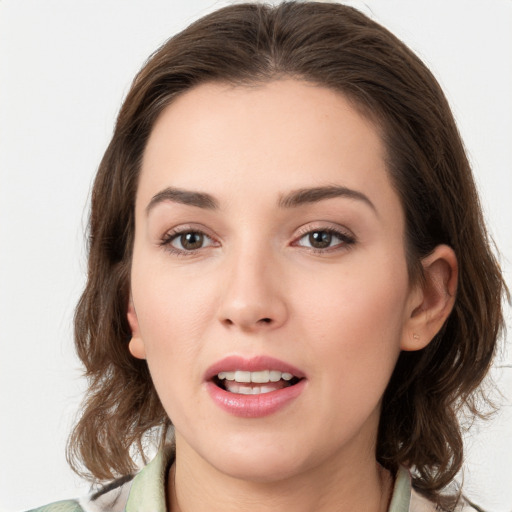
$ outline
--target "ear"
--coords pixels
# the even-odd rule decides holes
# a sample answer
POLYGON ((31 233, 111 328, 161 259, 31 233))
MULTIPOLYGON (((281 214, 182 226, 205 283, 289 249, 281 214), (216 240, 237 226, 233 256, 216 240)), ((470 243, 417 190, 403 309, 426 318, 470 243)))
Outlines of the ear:
POLYGON ((127 312, 127 317, 130 328, 132 333, 132 337, 129 343, 129 350, 132 355, 136 358, 141 359, 145 359, 146 355, 145 346, 141 336, 140 331, 137 315, 134 306, 132 297, 130 296, 127 312))
POLYGON ((401 349, 408 351, 419 350, 428 345, 440 330, 450 314, 454 305, 458 278, 458 266, 456 256, 452 248, 446 245, 438 245, 433 252, 422 260, 424 280, 419 282, 411 292, 409 300, 408 316, 402 336, 401 349))

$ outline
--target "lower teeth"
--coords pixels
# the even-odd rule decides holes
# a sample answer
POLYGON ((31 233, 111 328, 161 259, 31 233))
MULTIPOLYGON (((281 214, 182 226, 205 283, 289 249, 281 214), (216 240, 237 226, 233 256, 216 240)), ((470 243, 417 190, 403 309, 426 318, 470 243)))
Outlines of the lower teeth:
POLYGON ((300 380, 295 378, 290 381, 281 380, 276 383, 269 383, 270 385, 261 384, 257 385, 248 385, 244 383, 238 383, 233 381, 215 380, 215 384, 222 389, 230 393, 246 395, 256 395, 263 394, 289 387, 297 383, 300 380))
POLYGON ((255 388, 247 387, 241 387, 236 391, 233 390, 232 392, 245 395, 254 395, 268 393, 276 390, 276 388, 263 386, 258 386, 260 387, 253 387, 255 388))

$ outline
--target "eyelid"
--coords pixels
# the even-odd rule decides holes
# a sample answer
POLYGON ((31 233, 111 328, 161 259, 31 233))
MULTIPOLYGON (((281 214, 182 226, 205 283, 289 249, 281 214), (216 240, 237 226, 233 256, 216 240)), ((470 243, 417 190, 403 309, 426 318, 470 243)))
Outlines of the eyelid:
POLYGON ((191 224, 182 224, 167 230, 160 238, 158 245, 171 253, 182 256, 193 255, 202 250, 212 247, 219 247, 220 243, 217 237, 211 233, 212 232, 203 225, 191 224), (205 247, 201 247, 197 249, 183 250, 172 246, 171 242, 180 236, 187 233, 199 233, 208 238, 212 243, 205 247))
POLYGON ((294 239, 297 239, 305 235, 315 231, 326 231, 330 232, 337 233, 345 237, 350 238, 355 240, 356 238, 355 234, 351 230, 346 227, 339 224, 328 221, 314 221, 303 225, 296 229, 296 233, 294 235, 294 239))
POLYGON ((292 246, 301 247, 315 253, 323 253, 332 252, 345 249, 356 243, 357 239, 353 232, 346 227, 328 222, 323 223, 318 222, 316 223, 310 223, 299 228, 294 236, 291 244, 292 246), (325 248, 317 248, 300 245, 299 241, 306 236, 315 232, 327 232, 337 237, 342 241, 339 244, 325 248))

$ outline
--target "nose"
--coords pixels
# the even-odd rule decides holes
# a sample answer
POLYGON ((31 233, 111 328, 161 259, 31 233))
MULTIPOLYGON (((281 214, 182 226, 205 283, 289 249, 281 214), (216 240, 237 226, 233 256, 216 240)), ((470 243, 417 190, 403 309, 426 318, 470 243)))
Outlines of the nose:
POLYGON ((275 329, 283 325, 288 317, 288 310, 284 294, 283 274, 278 264, 267 254, 253 254, 240 255, 229 264, 227 270, 227 277, 223 284, 222 297, 219 309, 219 320, 226 327, 232 329, 239 329, 246 332, 255 332, 275 329))

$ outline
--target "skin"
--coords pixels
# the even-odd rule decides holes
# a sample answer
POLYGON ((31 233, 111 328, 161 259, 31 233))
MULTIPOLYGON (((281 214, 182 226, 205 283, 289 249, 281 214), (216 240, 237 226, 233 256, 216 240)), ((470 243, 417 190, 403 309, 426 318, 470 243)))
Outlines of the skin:
POLYGON ((382 396, 401 350, 421 350, 441 327, 453 305, 457 274, 456 258, 450 248, 440 245, 423 263, 426 280, 421 287, 410 282, 404 250, 404 213, 385 169, 385 151, 376 126, 359 114, 340 93, 295 80, 280 80, 260 85, 234 87, 224 84, 203 84, 178 97, 158 118, 145 150, 136 202, 136 225, 128 316, 133 335, 129 350, 135 357, 147 359, 156 390, 176 430, 177 462, 170 471, 168 500, 171 510, 293 510, 297 511, 386 510, 393 479, 375 463, 375 443, 382 396), (305 390, 283 409, 262 418, 239 418, 219 408, 206 392, 205 371, 215 362, 229 355, 248 357, 266 354, 291 364, 306 374, 305 390), (279 204, 297 190, 334 186, 347 188, 367 198, 342 195, 289 206, 279 204), (170 187, 209 194, 218 208, 183 203, 184 197, 158 195, 170 187), (175 231, 204 232, 203 246, 188 251, 175 231), (327 249, 312 248, 309 233, 336 230, 327 249))

